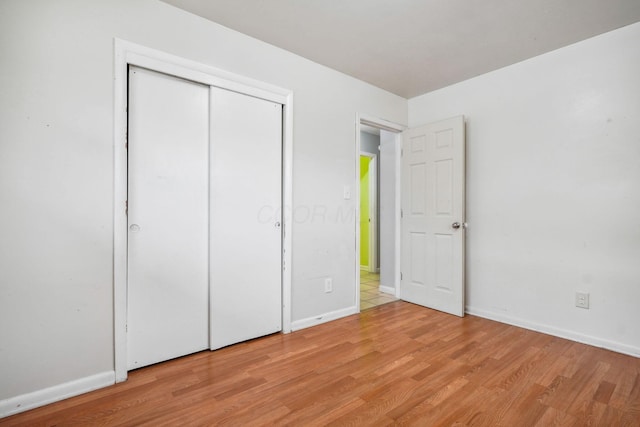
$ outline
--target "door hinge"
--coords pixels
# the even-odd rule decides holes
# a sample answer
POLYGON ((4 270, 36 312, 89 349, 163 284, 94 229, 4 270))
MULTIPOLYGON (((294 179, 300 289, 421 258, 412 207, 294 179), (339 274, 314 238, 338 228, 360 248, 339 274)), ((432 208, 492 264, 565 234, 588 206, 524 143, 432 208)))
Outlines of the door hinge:
POLYGON ((125 203, 125 214, 127 217, 128 213, 128 200, 126 200, 125 203))
POLYGON ((401 209, 401 218, 403 218, 403 209, 401 209))
POLYGON ((401 282, 403 279, 403 274, 401 271, 401 282))

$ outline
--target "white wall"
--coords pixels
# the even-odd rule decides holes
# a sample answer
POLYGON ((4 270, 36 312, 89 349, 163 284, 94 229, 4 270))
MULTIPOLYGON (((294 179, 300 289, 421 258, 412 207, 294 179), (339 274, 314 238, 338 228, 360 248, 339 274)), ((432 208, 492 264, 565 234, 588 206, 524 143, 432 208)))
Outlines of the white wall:
POLYGON ((409 125, 413 126, 459 114, 467 115, 467 207, 469 227, 467 245, 467 311, 640 356, 640 220, 640 28, 639 23, 413 99, 409 100, 409 125), (591 296, 591 309, 575 308, 575 291, 588 292, 591 296))
POLYGON ((400 151, 396 139, 397 134, 382 130, 380 131, 379 182, 379 215, 381 227, 380 232, 380 284, 384 292, 395 293, 397 272, 396 265, 396 223, 398 219, 396 202, 397 192, 397 164, 400 151))
POLYGON ((361 151, 377 155, 379 155, 380 136, 367 132, 361 131, 360 134, 361 140, 360 138, 361 144, 361 151))
POLYGON ((343 185, 356 186, 354 140, 356 113, 366 113, 404 124, 407 118, 407 100, 154 0, 127 0, 91 2, 80 0, 2 0, 0 4, 0 227, 0 401, 15 403, 17 396, 53 387, 46 395, 59 395, 61 384, 113 371, 113 107, 113 38, 120 38, 286 88, 294 91, 294 197, 292 319, 301 324, 355 307, 355 245, 354 236, 356 200, 343 200, 343 185), (324 293, 324 276, 333 276, 333 293, 324 293))

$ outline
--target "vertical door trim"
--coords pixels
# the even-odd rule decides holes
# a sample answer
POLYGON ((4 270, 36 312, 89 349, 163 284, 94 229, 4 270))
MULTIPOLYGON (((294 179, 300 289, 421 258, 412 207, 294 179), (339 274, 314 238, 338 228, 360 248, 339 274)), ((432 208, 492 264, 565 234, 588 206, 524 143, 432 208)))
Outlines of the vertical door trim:
MULTIPOLYGON (((283 123, 282 206, 285 213, 289 211, 292 205, 293 113, 293 92, 276 86, 126 41, 114 37, 114 173, 113 234, 114 344, 114 366, 116 383, 127 380, 126 344, 127 310, 127 218, 126 213, 127 191, 127 112, 128 98, 127 71, 128 65, 134 65, 201 83, 230 90, 282 104, 283 108, 283 123)), ((282 332, 287 333, 291 332, 291 281, 292 239, 290 215, 283 215, 282 228, 282 332)))
MULTIPOLYGON (((360 164, 361 142, 360 134, 361 130, 361 124, 370 126, 388 131, 396 134, 395 142, 396 146, 401 145, 402 139, 402 132, 407 128, 405 126, 366 114, 360 113, 356 113, 355 122, 355 142, 354 146, 355 156, 355 173, 354 177, 355 199, 355 212, 354 243, 355 249, 354 272, 354 286, 355 304, 357 312, 361 312, 360 299, 360 212, 359 206, 360 196, 360 164)), ((400 235, 401 231, 400 212, 401 205, 400 166, 400 154, 396 158, 396 196, 395 203, 396 215, 395 234, 396 238, 395 245, 396 261, 395 296, 399 298, 400 270, 400 235)))

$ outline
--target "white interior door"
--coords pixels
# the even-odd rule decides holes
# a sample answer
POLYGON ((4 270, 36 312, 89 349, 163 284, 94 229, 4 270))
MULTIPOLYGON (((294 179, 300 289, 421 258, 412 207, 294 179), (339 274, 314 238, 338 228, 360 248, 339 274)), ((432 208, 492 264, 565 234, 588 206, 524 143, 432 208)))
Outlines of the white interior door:
POLYGON ((208 279, 208 201, 209 87, 142 68, 129 67, 128 194, 128 262, 127 359, 128 369, 133 369, 205 349, 209 346, 208 324, 209 302, 208 279))
POLYGON ((282 105, 218 88, 211 88, 212 125, 211 130, 211 225, 210 239, 211 243, 211 350, 278 331, 282 329, 282 233, 281 229, 282 213, 282 105))
POLYGON ((401 299, 459 316, 464 316, 464 256, 465 220, 465 150, 464 117, 460 116, 408 130, 403 133, 402 177, 402 235, 401 256, 402 262, 401 299))

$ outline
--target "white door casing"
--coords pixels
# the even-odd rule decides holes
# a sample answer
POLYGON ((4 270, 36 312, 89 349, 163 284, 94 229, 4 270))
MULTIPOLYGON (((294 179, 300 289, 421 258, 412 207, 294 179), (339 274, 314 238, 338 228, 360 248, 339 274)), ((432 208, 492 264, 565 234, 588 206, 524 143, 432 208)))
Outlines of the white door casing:
POLYGON ((282 327, 282 194, 282 105, 218 88, 211 88, 211 230, 210 238, 211 244, 211 350, 279 331, 282 327))
MULTIPOLYGON (((401 161, 400 156, 401 134, 407 127, 390 121, 366 114, 357 113, 355 120, 355 142, 354 146, 355 150, 354 154, 355 162, 355 176, 356 200, 360 201, 360 193, 362 190, 359 185, 360 179, 360 165, 361 143, 360 139, 361 131, 361 125, 365 125, 387 131, 396 135, 394 138, 394 146, 397 146, 397 150, 393 160, 395 164, 395 170, 396 176, 394 190, 394 200, 391 207, 395 214, 395 221, 387 225, 393 228, 393 232, 392 249, 396 254, 394 262, 394 274, 393 281, 395 288, 395 297, 400 298, 400 278, 401 228, 401 220, 400 216, 401 206, 401 192, 400 181, 401 161)), ((356 313, 360 311, 360 267, 361 225, 359 220, 355 221, 354 243, 356 255, 354 266, 354 292, 356 313)), ((359 203, 355 218, 359 218, 360 214, 359 203)))
POLYGON ((133 369, 206 349, 209 343, 208 330, 208 198, 209 87, 164 74, 132 66, 129 72, 129 113, 128 250, 127 369, 133 369))
POLYGON ((401 299, 458 316, 464 315, 465 194, 465 149, 464 116, 460 116, 407 130, 403 134, 402 177, 402 190, 401 299))

